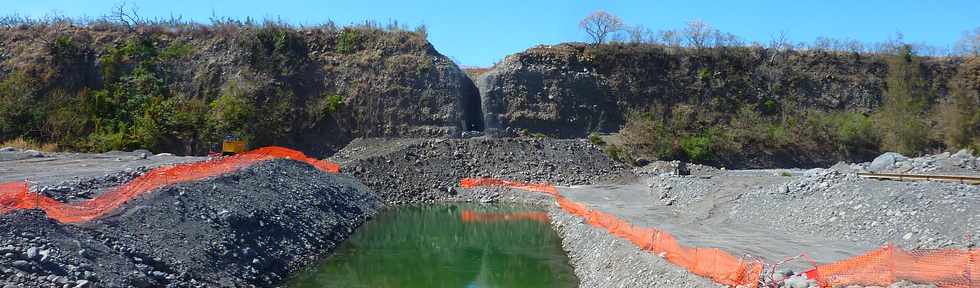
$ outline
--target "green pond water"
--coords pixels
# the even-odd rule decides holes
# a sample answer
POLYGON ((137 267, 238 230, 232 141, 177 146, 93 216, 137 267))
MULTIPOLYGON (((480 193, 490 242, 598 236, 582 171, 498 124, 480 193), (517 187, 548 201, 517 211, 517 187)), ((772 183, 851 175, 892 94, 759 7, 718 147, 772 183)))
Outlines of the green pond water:
POLYGON ((325 261, 299 274, 288 283, 289 287, 530 287, 576 287, 578 282, 561 247, 560 238, 552 229, 542 211, 529 207, 493 205, 437 205, 395 208, 383 212, 360 228, 325 261))

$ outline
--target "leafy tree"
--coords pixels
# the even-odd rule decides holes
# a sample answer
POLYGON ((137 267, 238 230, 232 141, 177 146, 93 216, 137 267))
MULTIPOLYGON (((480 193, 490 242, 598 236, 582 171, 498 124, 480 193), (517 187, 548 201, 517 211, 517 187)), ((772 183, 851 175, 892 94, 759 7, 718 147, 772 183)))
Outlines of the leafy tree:
POLYGON ((604 43, 610 34, 620 30, 624 27, 624 23, 619 17, 604 11, 600 10, 592 13, 585 18, 580 22, 579 27, 584 30, 589 36, 591 38, 592 44, 596 45, 604 43))
POLYGON ((929 146, 929 125, 926 121, 924 115, 926 110, 928 89, 927 85, 921 74, 920 61, 913 51, 911 45, 901 45, 895 54, 888 59, 888 74, 886 78, 886 88, 883 105, 877 113, 877 123, 883 134, 883 149, 906 154, 920 153, 929 146))

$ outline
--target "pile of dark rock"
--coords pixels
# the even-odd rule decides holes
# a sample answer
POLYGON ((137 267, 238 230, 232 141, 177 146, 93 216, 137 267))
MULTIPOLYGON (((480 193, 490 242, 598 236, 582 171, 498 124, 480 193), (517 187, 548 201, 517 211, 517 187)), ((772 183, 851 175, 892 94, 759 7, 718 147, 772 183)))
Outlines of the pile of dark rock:
POLYGON ((61 202, 66 202, 81 201, 91 199, 104 192, 124 184, 148 172, 150 169, 144 166, 133 169, 128 168, 121 171, 106 174, 102 176, 89 178, 83 177, 75 177, 57 184, 34 188, 47 196, 53 198, 61 202))
POLYGON ((521 138, 471 138, 467 139, 425 139, 411 140, 361 139, 353 142, 332 158, 342 164, 342 172, 353 176, 379 193, 386 203, 413 203, 437 201, 455 197, 460 178, 473 177, 492 177, 531 182, 546 182, 556 185, 576 185, 593 184, 630 174, 626 166, 611 159, 596 146, 584 140, 572 140, 521 138))
POLYGON ((223 176, 202 181, 172 185, 128 202, 113 214, 93 221, 77 224, 59 224, 37 210, 22 210, 0 216, 0 287, 231 287, 279 285, 289 275, 330 251, 343 241, 365 220, 375 214, 381 203, 375 193, 355 180, 344 176, 324 173, 305 163, 288 160, 272 160, 223 176))

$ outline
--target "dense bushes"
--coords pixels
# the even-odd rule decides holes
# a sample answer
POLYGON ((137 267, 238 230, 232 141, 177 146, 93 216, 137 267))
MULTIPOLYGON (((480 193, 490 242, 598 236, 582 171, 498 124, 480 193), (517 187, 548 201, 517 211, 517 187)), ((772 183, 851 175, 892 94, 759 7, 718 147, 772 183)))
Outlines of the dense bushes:
POLYGON ((870 117, 854 112, 824 112, 816 110, 806 110, 794 115, 764 115, 753 106, 744 106, 735 115, 718 113, 688 105, 680 105, 667 109, 655 107, 646 112, 631 114, 621 132, 629 152, 635 157, 650 157, 666 160, 681 160, 727 166, 742 167, 750 166, 754 163, 739 163, 743 161, 765 161, 753 158, 780 156, 797 157, 789 164, 818 165, 843 159, 860 159, 870 157, 876 150, 880 138, 872 126, 870 117))

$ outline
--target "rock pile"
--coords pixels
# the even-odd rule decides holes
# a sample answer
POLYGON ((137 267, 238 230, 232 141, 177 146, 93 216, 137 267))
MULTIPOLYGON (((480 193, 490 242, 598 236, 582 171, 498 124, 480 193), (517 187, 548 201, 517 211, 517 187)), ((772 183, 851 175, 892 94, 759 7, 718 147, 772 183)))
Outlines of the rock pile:
POLYGON ((628 173, 625 166, 609 158, 597 147, 583 140, 530 139, 526 138, 506 138, 500 139, 473 138, 469 139, 446 139, 403 141, 390 141, 382 139, 357 140, 333 157, 342 164, 342 172, 351 175, 378 192, 387 203, 409 203, 434 201, 454 196, 459 179, 467 177, 494 177, 531 182, 547 182, 557 185, 569 185, 590 184, 628 173))
POLYGON ((944 153, 914 158, 909 158, 897 153, 889 152, 882 154, 869 163, 856 164, 858 167, 870 172, 887 173, 941 174, 975 174, 980 172, 980 157, 974 157, 970 150, 964 149, 954 153, 944 152, 944 153))
POLYGON ((168 186, 142 198, 131 200, 118 214, 79 225, 63 225, 51 221, 40 211, 20 211, 0 216, 0 288, 9 285, 24 287, 219 287, 270 286, 280 284, 285 276, 334 248, 379 207, 381 202, 368 188, 347 177, 326 174, 304 163, 288 160, 272 160, 210 180, 168 186))
POLYGON ((38 187, 33 190, 42 192, 45 195, 62 202, 80 201, 93 198, 109 189, 126 183, 148 172, 150 169, 144 166, 133 169, 127 168, 121 171, 106 174, 102 176, 92 178, 74 177, 71 179, 54 185, 38 187))

